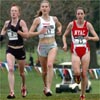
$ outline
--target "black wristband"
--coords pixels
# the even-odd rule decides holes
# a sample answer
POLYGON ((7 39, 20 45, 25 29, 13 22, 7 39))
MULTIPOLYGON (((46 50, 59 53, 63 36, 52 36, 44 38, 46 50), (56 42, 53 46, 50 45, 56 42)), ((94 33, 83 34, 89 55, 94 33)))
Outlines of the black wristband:
POLYGON ((1 42, 4 38, 4 36, 2 35, 0 35, 0 40, 1 42))

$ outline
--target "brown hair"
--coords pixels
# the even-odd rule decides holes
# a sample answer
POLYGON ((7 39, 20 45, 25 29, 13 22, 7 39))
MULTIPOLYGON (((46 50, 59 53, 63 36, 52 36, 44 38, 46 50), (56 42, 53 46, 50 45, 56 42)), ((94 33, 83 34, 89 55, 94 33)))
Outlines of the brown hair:
POLYGON ((36 15, 34 16, 37 17, 42 16, 42 12, 39 10, 38 10, 36 15))
POLYGON ((77 12, 77 10, 81 9, 81 11, 82 9, 84 13, 86 13, 85 9, 83 7, 79 7, 76 9, 76 14, 77 12))
POLYGON ((11 8, 15 6, 18 8, 19 12, 20 13, 21 13, 21 9, 20 6, 16 5, 18 4, 13 3, 11 6, 11 8))
MULTIPOLYGON (((38 10, 36 15, 34 16, 37 17, 42 16, 42 14, 41 10, 38 10)), ((42 3, 48 3, 50 7, 51 7, 51 6, 48 0, 44 0, 40 3, 40 7, 42 3)))

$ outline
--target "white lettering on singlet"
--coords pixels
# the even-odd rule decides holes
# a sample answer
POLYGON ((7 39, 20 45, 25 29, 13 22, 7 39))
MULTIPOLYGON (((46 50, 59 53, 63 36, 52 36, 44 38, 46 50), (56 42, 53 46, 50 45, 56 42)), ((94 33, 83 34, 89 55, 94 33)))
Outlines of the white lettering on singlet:
POLYGON ((74 35, 80 35, 84 36, 85 34, 85 30, 75 30, 74 35))

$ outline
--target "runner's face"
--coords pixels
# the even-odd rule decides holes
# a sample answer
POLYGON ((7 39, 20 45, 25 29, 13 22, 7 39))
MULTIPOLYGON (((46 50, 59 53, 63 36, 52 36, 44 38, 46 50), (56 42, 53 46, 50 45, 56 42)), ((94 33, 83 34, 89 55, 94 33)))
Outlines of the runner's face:
POLYGON ((11 6, 10 14, 11 12, 11 17, 14 18, 18 18, 20 14, 19 11, 18 7, 17 6, 13 6, 12 8, 11 6))
POLYGON ((82 9, 78 9, 76 13, 77 20, 83 21, 85 16, 85 14, 83 10, 82 9))
POLYGON ((49 14, 50 10, 50 8, 49 3, 42 3, 40 9, 42 12, 42 14, 49 14))

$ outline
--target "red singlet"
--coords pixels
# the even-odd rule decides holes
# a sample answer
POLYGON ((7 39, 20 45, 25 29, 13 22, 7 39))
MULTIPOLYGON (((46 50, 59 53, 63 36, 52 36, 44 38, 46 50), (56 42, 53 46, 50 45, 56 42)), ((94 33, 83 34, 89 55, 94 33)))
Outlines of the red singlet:
POLYGON ((72 40, 71 47, 71 52, 77 55, 78 55, 81 59, 83 55, 90 50, 89 44, 88 44, 86 39, 84 37, 88 36, 87 22, 88 21, 85 21, 83 27, 81 28, 77 27, 76 22, 77 21, 73 21, 73 27, 71 33, 72 40))

